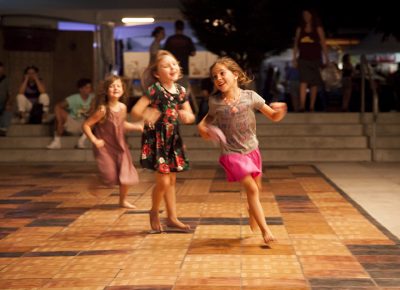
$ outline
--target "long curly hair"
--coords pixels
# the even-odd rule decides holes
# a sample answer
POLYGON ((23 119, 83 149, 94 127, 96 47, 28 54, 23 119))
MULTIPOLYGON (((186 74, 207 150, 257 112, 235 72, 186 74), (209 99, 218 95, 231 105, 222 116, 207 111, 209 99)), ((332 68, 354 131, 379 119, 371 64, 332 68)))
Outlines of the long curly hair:
POLYGON ((93 113, 98 110, 103 106, 106 108, 106 112, 105 116, 103 120, 109 116, 110 112, 109 106, 108 102, 109 102, 108 90, 109 88, 115 81, 120 80, 122 84, 123 94, 120 99, 119 101, 125 104, 127 103, 127 99, 126 84, 123 78, 119 76, 113 75, 111 75, 105 79, 99 82, 99 83, 94 104, 92 107, 92 112, 90 113, 93 113))

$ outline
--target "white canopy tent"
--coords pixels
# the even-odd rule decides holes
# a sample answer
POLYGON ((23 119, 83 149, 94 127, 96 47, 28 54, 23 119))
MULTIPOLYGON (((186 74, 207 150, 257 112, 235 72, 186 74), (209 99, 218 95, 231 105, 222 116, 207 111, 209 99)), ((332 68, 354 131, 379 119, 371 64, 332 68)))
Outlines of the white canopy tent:
POLYGON ((400 53, 400 42, 395 37, 391 35, 387 37, 384 37, 383 33, 370 32, 359 44, 347 50, 347 52, 354 55, 358 55, 365 54, 365 55, 372 54, 399 53, 400 53))

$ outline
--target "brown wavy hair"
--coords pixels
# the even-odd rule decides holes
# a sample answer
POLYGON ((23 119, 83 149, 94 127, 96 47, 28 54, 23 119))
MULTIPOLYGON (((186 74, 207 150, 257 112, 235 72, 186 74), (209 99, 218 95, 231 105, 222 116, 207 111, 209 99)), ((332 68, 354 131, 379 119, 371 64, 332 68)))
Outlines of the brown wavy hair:
POLYGON ((253 81, 253 78, 249 77, 242 69, 238 64, 236 61, 229 57, 224 56, 217 59, 214 63, 210 68, 210 71, 209 69, 211 79, 213 79, 212 72, 213 68, 218 64, 223 65, 229 70, 232 72, 237 74, 238 78, 237 80, 239 87, 243 87, 253 81))
POLYGON ((127 103, 126 90, 126 84, 123 78, 119 76, 113 75, 111 75, 105 79, 100 81, 98 87, 94 104, 92 107, 92 113, 100 109, 101 106, 104 106, 106 108, 106 112, 105 116, 102 121, 109 116, 110 112, 109 106, 108 103, 109 99, 107 93, 108 89, 112 83, 113 83, 118 80, 120 80, 122 84, 123 94, 120 99, 119 101, 125 104, 127 103))

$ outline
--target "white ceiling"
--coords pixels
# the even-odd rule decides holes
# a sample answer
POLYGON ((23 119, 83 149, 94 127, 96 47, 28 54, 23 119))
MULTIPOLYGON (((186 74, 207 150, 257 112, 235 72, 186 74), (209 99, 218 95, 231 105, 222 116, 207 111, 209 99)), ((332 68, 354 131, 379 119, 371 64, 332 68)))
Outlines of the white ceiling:
POLYGON ((172 21, 182 18, 179 8, 179 0, 85 0, 0 0, 0 14, 3 24, 8 25, 14 21, 19 17, 32 17, 49 18, 55 20, 67 20, 90 23, 100 23, 106 21, 111 21, 119 25, 122 17, 153 17, 158 21, 172 21))

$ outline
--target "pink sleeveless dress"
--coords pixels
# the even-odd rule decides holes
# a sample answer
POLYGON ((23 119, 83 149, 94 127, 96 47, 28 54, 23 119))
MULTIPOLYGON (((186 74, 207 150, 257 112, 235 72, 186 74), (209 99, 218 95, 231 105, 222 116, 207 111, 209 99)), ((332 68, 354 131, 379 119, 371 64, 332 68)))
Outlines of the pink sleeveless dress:
POLYGON ((106 116, 105 120, 95 125, 94 134, 98 139, 103 139, 105 142, 105 146, 99 149, 93 146, 94 154, 101 177, 106 185, 132 185, 139 182, 138 173, 133 165, 130 151, 125 139, 124 128, 125 114, 123 109, 118 112, 114 112, 110 110, 109 116, 106 116))

